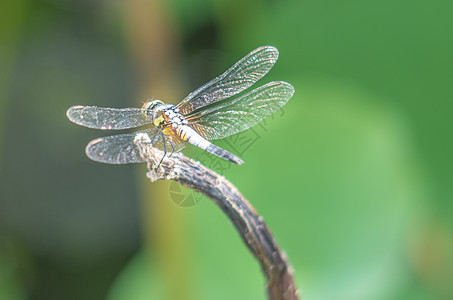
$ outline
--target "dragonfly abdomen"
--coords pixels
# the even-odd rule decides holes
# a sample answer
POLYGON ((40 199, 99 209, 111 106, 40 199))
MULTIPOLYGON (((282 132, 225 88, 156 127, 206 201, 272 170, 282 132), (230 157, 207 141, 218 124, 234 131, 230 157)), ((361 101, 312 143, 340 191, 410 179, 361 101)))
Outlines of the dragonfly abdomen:
POLYGON ((205 150, 210 153, 239 165, 243 164, 243 161, 239 158, 233 154, 209 142, 208 141, 209 145, 205 150))
POLYGON ((191 143, 191 144, 219 157, 220 157, 237 164, 242 164, 243 162, 241 159, 229 152, 213 144, 204 138, 200 135, 193 129, 188 126, 184 125, 182 126, 178 126, 175 130, 178 136, 184 141, 191 143))
POLYGON ((188 126, 184 125, 180 125, 175 128, 176 133, 183 141, 188 142, 204 150, 208 147, 211 143, 197 133, 195 130, 188 126))

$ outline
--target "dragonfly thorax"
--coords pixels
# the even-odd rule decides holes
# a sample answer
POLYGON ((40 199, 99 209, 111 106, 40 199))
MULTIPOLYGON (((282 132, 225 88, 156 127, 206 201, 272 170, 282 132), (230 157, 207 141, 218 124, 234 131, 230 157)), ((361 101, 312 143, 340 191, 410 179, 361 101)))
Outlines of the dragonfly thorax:
POLYGON ((142 109, 145 114, 153 123, 157 127, 161 128, 165 128, 170 126, 174 128, 180 125, 184 125, 188 123, 185 117, 179 113, 179 109, 171 104, 166 104, 159 100, 153 100, 145 103, 142 107, 142 109))

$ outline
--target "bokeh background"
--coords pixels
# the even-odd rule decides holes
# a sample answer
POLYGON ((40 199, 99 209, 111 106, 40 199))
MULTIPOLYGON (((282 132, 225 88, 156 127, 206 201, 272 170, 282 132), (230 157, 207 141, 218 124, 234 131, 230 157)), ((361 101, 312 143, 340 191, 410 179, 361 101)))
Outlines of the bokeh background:
POLYGON ((258 264, 243 243, 228 220, 210 200, 167 182, 149 183, 144 165, 108 166, 89 161, 84 154, 84 146, 91 139, 107 134, 73 125, 65 117, 66 108, 76 104, 118 107, 139 106, 150 97, 176 103, 191 91, 225 70, 248 52, 261 45, 274 45, 281 51, 278 63, 260 83, 283 79, 294 85, 296 93, 283 110, 245 134, 217 143, 243 158, 244 166, 233 166, 215 160, 190 146, 183 152, 214 168, 233 182, 264 218, 294 267, 297 285, 305 299, 453 299, 453 82, 453 1, 384 0, 370 1, 173 0, 169 1, 15 0, 0 3, 0 299, 265 299, 264 279, 258 264))

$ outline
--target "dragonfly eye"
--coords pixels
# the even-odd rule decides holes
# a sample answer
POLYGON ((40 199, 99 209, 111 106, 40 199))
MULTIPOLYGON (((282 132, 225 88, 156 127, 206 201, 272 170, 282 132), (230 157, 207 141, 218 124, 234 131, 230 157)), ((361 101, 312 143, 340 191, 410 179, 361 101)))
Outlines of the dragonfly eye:
POLYGON ((154 100, 152 101, 148 101, 143 104, 142 109, 146 111, 149 110, 154 110, 159 106, 164 106, 164 103, 162 101, 158 100, 154 100))
POLYGON ((146 116, 151 119, 154 120, 158 117, 156 113, 157 113, 159 106, 165 106, 165 105, 162 101, 158 100, 154 100, 152 101, 148 101, 143 104, 142 109, 146 116))

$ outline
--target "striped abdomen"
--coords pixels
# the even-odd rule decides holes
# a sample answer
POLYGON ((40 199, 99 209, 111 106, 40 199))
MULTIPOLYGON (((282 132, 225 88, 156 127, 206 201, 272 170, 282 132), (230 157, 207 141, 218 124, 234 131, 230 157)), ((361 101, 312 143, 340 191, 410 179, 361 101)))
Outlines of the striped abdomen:
POLYGON ((201 136, 194 130, 190 127, 186 125, 180 125, 175 128, 176 134, 184 141, 191 143, 191 144, 209 152, 210 153, 227 160, 233 162, 237 164, 242 164, 243 162, 241 159, 229 152, 213 144, 201 136))

